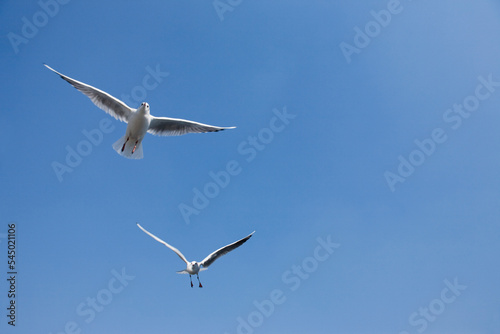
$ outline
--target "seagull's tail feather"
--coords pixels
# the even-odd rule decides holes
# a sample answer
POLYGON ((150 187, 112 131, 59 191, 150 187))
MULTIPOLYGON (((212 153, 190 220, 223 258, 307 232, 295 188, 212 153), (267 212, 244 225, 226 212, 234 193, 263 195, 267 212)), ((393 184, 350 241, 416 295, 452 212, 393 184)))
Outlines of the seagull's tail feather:
POLYGON ((135 143, 134 141, 130 140, 127 143, 126 140, 127 140, 126 136, 123 136, 123 137, 116 141, 112 146, 115 151, 119 154, 127 158, 132 159, 142 159, 143 157, 143 152, 142 141, 138 143, 134 153, 132 153, 135 143), (126 141, 125 147, 122 151, 123 146, 126 141))
POLYGON ((188 274, 188 271, 184 269, 185 270, 177 271, 178 274, 188 274))

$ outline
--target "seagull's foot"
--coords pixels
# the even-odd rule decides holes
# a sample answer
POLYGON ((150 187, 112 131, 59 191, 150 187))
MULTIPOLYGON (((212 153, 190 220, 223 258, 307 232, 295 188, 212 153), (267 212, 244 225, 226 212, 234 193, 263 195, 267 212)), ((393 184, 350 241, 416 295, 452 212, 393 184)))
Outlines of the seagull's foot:
POLYGON ((200 281, 199 286, 199 288, 202 288, 203 287, 200 281))
POLYGON ((128 143, 129 138, 127 138, 127 139, 123 145, 121 151, 123 152, 125 148, 127 141, 128 143))
POLYGON ((193 283, 191 281, 191 287, 193 287, 193 283))
POLYGON ((138 141, 137 140, 132 151, 132 155, 135 151, 137 146, 138 141))

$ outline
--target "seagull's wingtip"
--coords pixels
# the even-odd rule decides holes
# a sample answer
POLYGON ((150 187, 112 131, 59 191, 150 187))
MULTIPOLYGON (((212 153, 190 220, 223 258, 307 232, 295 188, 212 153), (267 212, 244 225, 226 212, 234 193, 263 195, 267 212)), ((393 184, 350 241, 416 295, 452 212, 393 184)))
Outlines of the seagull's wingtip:
POLYGON ((60 75, 60 73, 59 73, 51 67, 45 63, 43 63, 44 66, 50 70, 60 75))

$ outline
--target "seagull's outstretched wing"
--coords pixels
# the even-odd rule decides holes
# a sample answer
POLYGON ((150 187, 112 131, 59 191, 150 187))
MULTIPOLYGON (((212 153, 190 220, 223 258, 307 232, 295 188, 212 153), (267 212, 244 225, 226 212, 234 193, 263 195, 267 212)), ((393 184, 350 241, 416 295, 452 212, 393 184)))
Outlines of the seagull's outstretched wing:
POLYGON ((96 88, 81 82, 73 79, 58 72, 49 66, 44 64, 46 67, 57 74, 63 79, 69 83, 78 90, 90 98, 93 103, 98 107, 117 119, 121 121, 128 122, 130 116, 135 110, 126 105, 125 103, 107 93, 96 88))
POLYGON ((191 121, 187 120, 163 117, 158 117, 150 116, 152 117, 148 131, 150 133, 154 135, 165 136, 172 136, 181 135, 189 133, 197 133, 214 132, 221 131, 227 129, 232 129, 236 127, 221 127, 213 126, 191 121))
POLYGON ((170 245, 164 241, 154 235, 146 230, 139 224, 137 224, 138 227, 147 234, 153 238, 157 241, 163 244, 169 248, 173 251, 187 264, 188 264, 188 262, 184 255, 176 248, 170 245))
POLYGON ((221 248, 217 250, 209 255, 200 263, 203 267, 207 268, 209 266, 218 258, 237 248, 247 241, 255 232, 255 231, 250 234, 244 238, 237 241, 221 248))

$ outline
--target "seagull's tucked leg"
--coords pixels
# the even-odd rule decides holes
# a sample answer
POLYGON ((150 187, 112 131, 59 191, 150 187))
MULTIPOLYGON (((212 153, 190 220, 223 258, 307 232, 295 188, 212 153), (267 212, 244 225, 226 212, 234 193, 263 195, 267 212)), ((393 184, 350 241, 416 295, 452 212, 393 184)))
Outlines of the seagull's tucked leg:
POLYGON ((135 151, 137 146, 138 141, 138 139, 135 143, 134 147, 132 151, 132 155, 135 151))
POLYGON ((191 275, 189 275, 191 284, 191 287, 193 287, 193 285, 191 275))
POLYGON ((122 147, 121 151, 123 152, 125 148, 127 141, 128 143, 129 138, 128 136, 122 147))
POLYGON ((199 288, 202 288, 203 287, 200 281, 199 276, 197 273, 197 278, 199 282, 199 288))
POLYGON ((128 134, 126 134, 116 141, 112 146, 115 151, 122 156, 129 159, 139 159, 143 158, 143 150, 141 140, 139 139, 134 153, 132 155, 132 149, 133 143, 136 139, 132 136, 128 134))

